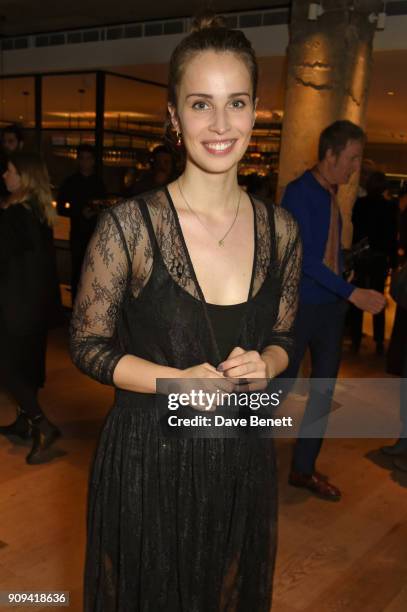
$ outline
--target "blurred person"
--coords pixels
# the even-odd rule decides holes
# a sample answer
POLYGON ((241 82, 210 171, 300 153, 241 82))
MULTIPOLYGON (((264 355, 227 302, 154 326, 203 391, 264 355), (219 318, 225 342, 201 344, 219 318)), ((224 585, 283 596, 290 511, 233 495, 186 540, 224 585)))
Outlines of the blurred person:
POLYGON ((121 195, 125 198, 129 198, 133 196, 135 187, 137 183, 137 170, 132 167, 126 169, 126 171, 123 177, 123 187, 121 195))
POLYGON ((45 416, 38 400, 38 391, 44 384, 47 328, 54 319, 60 303, 52 229, 54 214, 49 178, 45 165, 37 155, 19 152, 11 155, 4 178, 10 196, 0 218, 0 383, 12 396, 18 404, 16 421, 10 425, 0 427, 1 434, 32 440, 32 447, 26 458, 28 464, 42 463, 48 459, 47 450, 60 435, 59 430, 45 416))
POLYGON ((292 213, 299 225, 303 246, 303 261, 299 308, 294 333, 296 344, 294 356, 281 378, 295 379, 306 351, 310 349, 312 369, 309 394, 299 436, 295 445, 289 479, 291 485, 308 489, 325 500, 338 501, 341 497, 340 490, 316 470, 316 462, 321 449, 328 420, 335 383, 340 363, 344 322, 348 301, 363 310, 376 314, 382 310, 385 304, 384 296, 377 291, 358 288, 344 280, 342 276, 341 237, 341 218, 336 198, 338 186, 349 182, 352 175, 360 169, 365 136, 361 128, 349 121, 336 121, 321 132, 319 141, 317 165, 287 185, 281 205, 292 213), (313 379, 329 379, 322 389, 321 383, 313 383, 313 379), (306 437, 305 432, 313 425, 312 437, 306 437))
MULTIPOLYGON (((353 234, 353 241, 354 245, 367 238, 370 248, 356 263, 354 272, 353 285, 360 287, 373 289, 381 293, 384 292, 385 282, 390 269, 396 268, 398 264, 397 251, 397 205, 393 200, 389 200, 383 195, 388 188, 386 176, 381 172, 373 172, 368 179, 366 186, 367 195, 357 199, 352 212, 353 234)), ((363 311, 355 306, 351 306, 349 318, 353 352, 358 352, 361 344, 363 321, 363 311)), ((384 310, 373 316, 374 338, 376 345, 376 352, 381 355, 384 351, 385 319, 385 314, 384 310)))
POLYGON ((399 254, 403 261, 407 258, 407 181, 403 187, 400 193, 399 197, 398 222, 398 244, 399 254))
POLYGON ((271 204, 271 188, 269 176, 263 176, 256 173, 252 173, 247 176, 247 190, 248 192, 261 198, 267 203, 271 204))
POLYGON ((397 304, 396 316, 389 347, 387 358, 387 372, 401 377, 400 386, 400 414, 401 426, 400 437, 394 444, 382 447, 382 452, 393 457, 402 458, 398 464, 396 461, 396 466, 407 472, 407 309, 397 304))
POLYGON ((3 151, 8 155, 9 155, 22 150, 24 145, 24 139, 22 131, 17 124, 12 124, 2 129, 1 134, 1 143, 3 151))
POLYGON ((6 171, 7 167, 8 156, 13 153, 22 150, 24 143, 23 133, 17 124, 11 124, 2 129, 1 134, 0 168, 0 208, 6 200, 9 194, 6 187, 3 177, 3 173, 6 171))
POLYGON ((150 170, 141 180, 135 183, 133 190, 132 195, 138 195, 164 185, 171 181, 174 177, 175 167, 173 153, 170 148, 165 145, 158 145, 152 150, 150 161, 150 170))
POLYGON ((376 166, 373 160, 372 160, 366 158, 362 160, 360 171, 359 180, 358 197, 363 197, 367 195, 367 188, 366 190, 367 183, 372 173, 376 171, 376 166))
MULTIPOLYGON (((393 445, 382 447, 382 451, 386 454, 398 457, 395 461, 400 469, 407 471, 407 450, 407 309, 400 304, 397 304, 395 318, 386 359, 387 372, 394 375, 401 376, 400 415, 402 426, 400 437, 393 445)), ((399 199, 399 239, 398 243, 399 251, 399 262, 401 266, 407 265, 407 185, 405 185, 400 194, 399 199)))
POLYGON ((91 201, 104 198, 107 193, 102 179, 98 177, 95 170, 96 166, 95 151, 91 145, 81 143, 77 150, 77 160, 78 168, 77 172, 65 180, 60 188, 57 199, 57 209, 59 214, 70 218, 71 222, 70 230, 71 276, 72 305, 75 300, 83 261, 88 243, 95 228, 97 212, 91 208, 91 201))

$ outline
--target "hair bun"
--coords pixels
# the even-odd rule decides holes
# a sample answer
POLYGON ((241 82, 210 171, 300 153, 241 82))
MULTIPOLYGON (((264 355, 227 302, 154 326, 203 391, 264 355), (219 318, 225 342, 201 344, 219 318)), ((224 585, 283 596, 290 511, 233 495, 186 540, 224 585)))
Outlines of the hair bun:
POLYGON ((215 28, 226 28, 226 23, 223 17, 220 16, 212 12, 206 11, 195 17, 192 23, 191 28, 191 33, 197 32, 208 29, 215 28))

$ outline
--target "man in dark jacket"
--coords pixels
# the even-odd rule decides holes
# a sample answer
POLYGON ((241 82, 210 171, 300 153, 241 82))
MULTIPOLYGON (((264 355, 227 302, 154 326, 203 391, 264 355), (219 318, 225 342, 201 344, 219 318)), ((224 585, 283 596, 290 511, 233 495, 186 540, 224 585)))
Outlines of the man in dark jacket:
POLYGON ((103 198, 106 192, 103 181, 95 174, 95 152, 92 146, 84 144, 79 146, 77 151, 78 171, 64 181, 60 189, 57 202, 58 213, 71 219, 70 239, 71 259, 71 280, 72 302, 74 302, 76 295, 83 261, 88 243, 96 226, 96 214, 90 206, 91 201, 103 198))
MULTIPOLYGON (((393 200, 389 200, 383 197, 388 185, 385 175, 380 172, 373 172, 369 178, 366 185, 367 196, 359 198, 354 205, 352 216, 353 230, 353 243, 356 244, 362 240, 367 239, 370 247, 365 256, 361 257, 355 269, 355 275, 353 282, 356 286, 373 289, 383 293, 386 279, 389 269, 397 267, 397 204, 393 200)), ((352 306, 350 313, 352 343, 354 352, 358 352, 361 343, 362 335, 363 311, 352 306)), ((384 350, 385 314, 384 310, 373 317, 374 337, 376 344, 376 352, 382 355, 384 350)))

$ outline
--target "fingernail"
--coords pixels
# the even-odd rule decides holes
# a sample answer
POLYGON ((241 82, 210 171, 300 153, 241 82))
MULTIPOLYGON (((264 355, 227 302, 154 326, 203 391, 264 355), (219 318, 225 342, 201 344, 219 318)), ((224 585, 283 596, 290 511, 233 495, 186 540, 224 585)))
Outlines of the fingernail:
POLYGON ((218 365, 217 370, 217 371, 222 372, 224 371, 223 365, 222 364, 218 365))

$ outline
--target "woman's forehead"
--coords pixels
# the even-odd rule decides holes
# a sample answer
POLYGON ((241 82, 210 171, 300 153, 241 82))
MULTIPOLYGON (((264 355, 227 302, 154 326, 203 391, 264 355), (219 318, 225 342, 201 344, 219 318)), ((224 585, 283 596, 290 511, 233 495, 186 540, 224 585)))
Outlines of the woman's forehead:
POLYGON ((236 54, 231 52, 218 52, 208 50, 196 54, 186 63, 180 85, 185 88, 195 87, 204 88, 208 88, 216 90, 219 85, 223 87, 234 87, 240 84, 240 87, 245 87, 249 92, 251 85, 251 78, 248 67, 243 59, 236 54))

